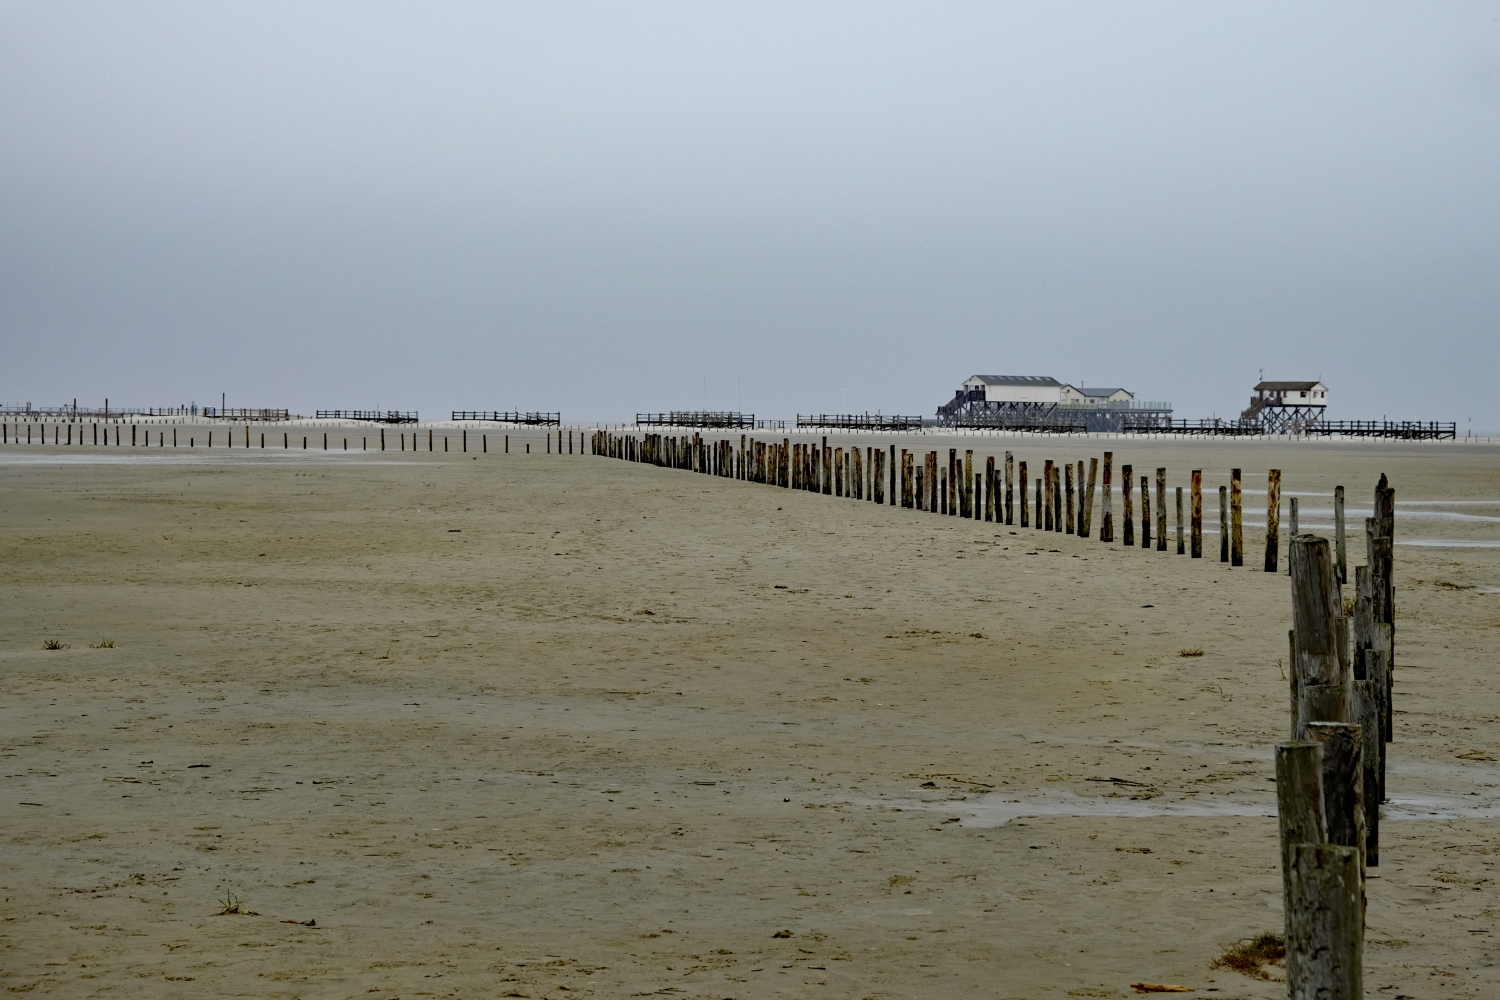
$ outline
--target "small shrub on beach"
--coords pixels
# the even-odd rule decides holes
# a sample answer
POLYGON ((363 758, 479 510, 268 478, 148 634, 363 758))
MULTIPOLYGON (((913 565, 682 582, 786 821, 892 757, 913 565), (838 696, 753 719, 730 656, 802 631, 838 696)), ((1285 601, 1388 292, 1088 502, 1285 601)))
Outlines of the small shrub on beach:
POLYGON ((67 644, 63 643, 55 639, 49 639, 44 641, 43 646, 44 650, 65 650, 71 647, 67 644))
POLYGON ((1273 982, 1273 977, 1266 971, 1266 966, 1284 966, 1286 952, 1283 935, 1269 931, 1264 931, 1252 938, 1240 941, 1226 947, 1223 953, 1211 963, 1211 968, 1227 968, 1241 973, 1251 978, 1273 982))
POLYGON ((112 639, 101 639, 99 643, 95 644, 90 644, 90 649, 110 649, 115 648, 116 644, 112 639))
POLYGON ((1200 647, 1186 648, 1179 650, 1179 656, 1184 658, 1201 657, 1205 655, 1204 650, 1200 647))

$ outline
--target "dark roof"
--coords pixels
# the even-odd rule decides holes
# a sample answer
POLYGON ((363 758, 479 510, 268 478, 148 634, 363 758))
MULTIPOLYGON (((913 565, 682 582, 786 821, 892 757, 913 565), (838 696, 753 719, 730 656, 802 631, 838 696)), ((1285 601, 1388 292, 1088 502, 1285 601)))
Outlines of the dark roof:
POLYGON ((1254 391, 1305 391, 1310 390, 1321 383, 1315 381, 1262 381, 1254 387, 1254 391))
POLYGON ((1118 392, 1129 392, 1129 390, 1119 387, 1102 388, 1077 386, 1076 389, 1080 394, 1091 397, 1107 397, 1118 392))
POLYGON ((1010 376, 976 375, 972 378, 977 378, 988 385, 1036 386, 1047 387, 1061 387, 1061 383, 1054 378, 1045 376, 1010 376))

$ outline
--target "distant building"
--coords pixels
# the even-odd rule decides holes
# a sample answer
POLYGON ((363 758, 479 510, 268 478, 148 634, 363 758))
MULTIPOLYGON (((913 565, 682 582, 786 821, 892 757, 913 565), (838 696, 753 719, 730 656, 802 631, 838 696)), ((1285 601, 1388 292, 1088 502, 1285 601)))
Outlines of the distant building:
POLYGON ((972 400, 1005 403, 1061 403, 1064 385, 1054 378, 1043 376, 1013 376, 975 375, 964 381, 962 392, 972 400))
POLYGON ((1108 403, 1122 403, 1134 401, 1136 395, 1123 388, 1114 387, 1108 388, 1074 386, 1068 384, 1062 386, 1061 402, 1072 405, 1088 405, 1101 406, 1108 403))
POLYGON ((1308 406, 1323 407, 1327 405, 1328 386, 1319 381, 1262 381, 1254 387, 1254 395, 1251 400, 1253 406, 1259 404, 1258 408, 1269 406, 1308 406))
POLYGON ((952 399, 938 408, 937 423, 944 426, 1021 429, 1119 431, 1129 419, 1134 426, 1157 425, 1170 419, 1171 403, 1138 401, 1127 389, 1074 386, 1044 375, 974 375, 965 380, 952 399))

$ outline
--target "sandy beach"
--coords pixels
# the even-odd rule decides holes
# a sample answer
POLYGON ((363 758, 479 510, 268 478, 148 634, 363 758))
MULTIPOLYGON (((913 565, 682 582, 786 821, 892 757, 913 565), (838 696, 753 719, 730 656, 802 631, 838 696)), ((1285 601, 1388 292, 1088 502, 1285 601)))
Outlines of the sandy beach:
POLYGON ((1500 604, 1500 445, 843 435, 832 441, 1065 462, 1112 452, 1139 475, 1164 465, 1175 488, 1203 469, 1207 527, 1217 529, 1217 487, 1244 468, 1247 566, 1221 566, 1216 534, 1203 560, 1114 544, 584 456, 544 454, 541 433, 512 433, 510 453, 462 451, 445 452, 30 446, 0 448, 0 739, 5 847, 0 858, 0 986, 36 996, 246 997, 1127 997, 1136 981, 1190 985, 1200 997, 1275 998, 1286 986, 1210 967, 1227 943, 1282 925, 1271 747, 1287 737, 1287 575, 1260 571, 1267 468, 1283 469, 1283 498, 1299 497, 1303 528, 1332 536, 1332 488, 1348 489, 1352 565, 1364 562, 1361 524, 1380 473, 1397 489, 1395 731, 1380 865, 1370 878, 1365 989, 1387 1000, 1498 996, 1496 854, 1500 820, 1500 698, 1492 671, 1500 604))

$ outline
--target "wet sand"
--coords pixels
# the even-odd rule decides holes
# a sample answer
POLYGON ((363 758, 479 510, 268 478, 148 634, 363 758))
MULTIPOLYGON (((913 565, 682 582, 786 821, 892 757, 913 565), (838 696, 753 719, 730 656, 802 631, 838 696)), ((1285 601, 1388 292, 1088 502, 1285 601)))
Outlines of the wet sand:
MULTIPOLYGON (((0 454, 0 630, 5 850, 0 856, 0 985, 37 995, 242 996, 1125 997, 1134 981, 1181 983, 1223 997, 1282 997, 1285 987, 1209 967, 1225 943, 1281 925, 1270 748, 1287 730, 1288 580, 1259 571, 1260 531, 1247 531, 1247 568, 1163 553, 586 457, 516 453, 509 454, 176 452, 89 459, 92 449, 13 446, 0 454), (216 915, 230 895, 252 914, 216 915)), ((1500 739, 1492 650, 1500 613, 1500 550, 1401 544, 1500 540, 1500 450, 1478 446, 922 438, 897 445, 1074 461, 1109 447, 1139 470, 1204 468, 1207 523, 1217 524, 1217 487, 1236 464, 1256 490, 1273 464, 1310 509, 1343 482, 1354 514, 1383 470, 1398 490, 1396 730, 1381 865, 1371 882, 1366 984, 1372 997, 1493 997, 1500 739)))

